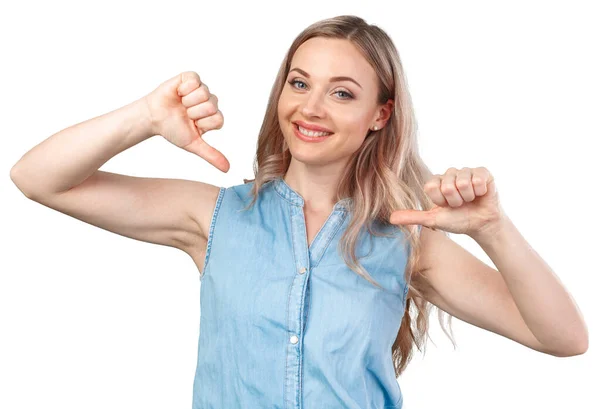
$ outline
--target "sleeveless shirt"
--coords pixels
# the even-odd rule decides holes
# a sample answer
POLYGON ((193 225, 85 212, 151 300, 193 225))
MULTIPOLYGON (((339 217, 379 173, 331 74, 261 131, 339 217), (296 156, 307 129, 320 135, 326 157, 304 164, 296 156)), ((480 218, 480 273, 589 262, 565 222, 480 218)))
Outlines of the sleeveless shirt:
POLYGON ((339 200, 309 247, 307 240, 303 198, 280 177, 264 184, 254 205, 247 210, 242 209, 251 203, 253 182, 220 189, 211 220, 203 271, 200 277, 200 327, 196 370, 193 385, 193 409, 271 408, 276 409, 366 409, 402 408, 403 398, 394 370, 391 348, 396 338, 404 311, 408 286, 404 277, 409 245, 401 231, 392 225, 379 225, 381 231, 394 237, 378 237, 362 229, 355 252, 361 264, 382 288, 378 288, 349 268, 338 251, 338 243, 348 223, 352 209, 352 198, 339 200))

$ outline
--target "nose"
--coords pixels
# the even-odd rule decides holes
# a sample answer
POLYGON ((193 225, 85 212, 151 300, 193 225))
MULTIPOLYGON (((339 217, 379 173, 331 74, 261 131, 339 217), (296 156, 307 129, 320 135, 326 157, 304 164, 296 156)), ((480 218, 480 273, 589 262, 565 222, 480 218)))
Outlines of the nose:
POLYGON ((324 105, 321 96, 317 92, 313 92, 306 96, 305 102, 303 106, 301 111, 304 116, 308 117, 323 117, 325 113, 324 109, 324 105))

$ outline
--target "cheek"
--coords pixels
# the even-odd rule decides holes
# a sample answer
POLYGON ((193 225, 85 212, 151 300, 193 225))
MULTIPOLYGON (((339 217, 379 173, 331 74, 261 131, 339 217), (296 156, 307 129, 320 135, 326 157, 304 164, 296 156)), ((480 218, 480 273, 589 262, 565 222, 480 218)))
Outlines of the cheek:
POLYGON ((285 98, 280 98, 277 105, 277 114, 278 124, 281 131, 283 135, 283 138, 287 140, 289 137, 288 132, 289 134, 289 130, 290 122, 289 124, 291 112, 289 108, 285 102, 285 98))
POLYGON ((282 118, 281 112, 282 114, 281 109, 281 105, 278 101, 277 110, 277 114, 279 121, 280 123, 282 118))
POLYGON ((369 127, 368 118, 361 110, 356 112, 350 112, 342 117, 339 123, 344 127, 344 133, 346 133, 354 139, 357 138, 363 138, 368 130, 369 127))
POLYGON ((288 99, 286 98, 285 93, 282 93, 278 101, 277 108, 278 116, 280 120, 284 119, 287 115, 289 115, 290 108, 288 99))
POLYGON ((368 121, 368 116, 364 115, 364 111, 358 111, 353 113, 349 113, 339 120, 340 130, 345 136, 341 141, 344 146, 344 151, 353 152, 361 147, 368 133, 369 124, 368 121))
POLYGON ((284 124, 286 114, 285 113, 285 106, 282 102, 281 99, 278 103, 277 108, 277 112, 278 120, 280 124, 280 126, 284 124))

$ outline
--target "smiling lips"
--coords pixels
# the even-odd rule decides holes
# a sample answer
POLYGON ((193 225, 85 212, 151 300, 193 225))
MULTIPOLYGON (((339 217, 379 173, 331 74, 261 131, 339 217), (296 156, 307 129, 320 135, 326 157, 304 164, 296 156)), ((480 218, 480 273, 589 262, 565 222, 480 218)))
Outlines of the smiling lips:
POLYGON ((320 126, 306 123, 302 121, 293 121, 294 124, 302 128, 306 131, 318 132, 333 133, 331 130, 320 126))
POLYGON ((332 134, 331 132, 317 132, 308 130, 298 125, 297 126, 297 130, 303 135, 309 137, 321 137, 328 136, 332 134))
POLYGON ((325 132, 318 132, 308 131, 302 127, 294 123, 294 133, 296 137, 305 142, 311 143, 320 142, 326 140, 333 133, 325 132))

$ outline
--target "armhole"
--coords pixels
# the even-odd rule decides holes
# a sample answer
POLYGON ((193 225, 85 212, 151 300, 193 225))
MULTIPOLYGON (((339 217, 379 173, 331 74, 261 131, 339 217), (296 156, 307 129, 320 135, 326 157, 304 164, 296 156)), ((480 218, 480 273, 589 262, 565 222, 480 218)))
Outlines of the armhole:
POLYGON ((202 271, 200 275, 200 280, 201 282, 207 271, 207 267, 213 238, 216 221, 226 188, 220 187, 219 193, 215 204, 215 208, 214 208, 208 235, 206 252, 202 271))

